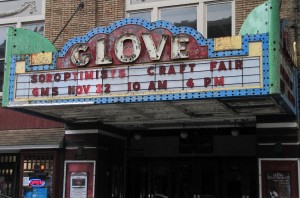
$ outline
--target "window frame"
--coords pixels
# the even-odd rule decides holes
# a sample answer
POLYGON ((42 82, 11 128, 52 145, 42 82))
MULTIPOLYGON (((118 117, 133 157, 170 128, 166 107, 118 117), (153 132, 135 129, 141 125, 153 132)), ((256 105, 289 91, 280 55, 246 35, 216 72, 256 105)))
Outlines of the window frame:
POLYGON ((150 19, 152 15, 152 9, 151 8, 149 9, 143 9, 131 11, 126 13, 126 16, 128 19, 129 15, 129 14, 142 13, 150 12, 150 19))
POLYGON ((174 6, 162 7, 158 8, 158 19, 159 19, 163 18, 161 16, 161 12, 163 9, 167 9, 180 8, 178 7, 182 8, 195 7, 196 7, 196 12, 197 10, 196 16, 196 24, 198 30, 199 28, 199 20, 197 20, 199 18, 198 14, 199 16, 199 4, 190 4, 186 5, 179 5, 181 6, 175 5, 174 6))
MULTIPOLYGON (((25 26, 30 24, 31 25, 36 24, 40 24, 38 25, 43 24, 44 28, 43 33, 44 36, 45 30, 45 21, 41 20, 43 21, 38 21, 37 19, 37 21, 23 22, 21 23, 21 27, 25 29, 27 28, 24 28, 25 26)), ((37 33, 39 33, 38 31, 37 33)))
POLYGON ((58 151, 54 150, 22 150, 20 154, 20 163, 18 168, 20 172, 18 173, 20 174, 19 179, 19 189, 23 189, 18 191, 19 196, 17 197, 22 197, 24 186, 23 188, 23 183, 24 175, 29 171, 28 169, 24 169, 24 161, 28 160, 27 157, 31 157, 32 156, 31 160, 34 161, 41 159, 38 157, 43 156, 41 157, 47 156, 52 158, 52 163, 53 167, 48 169, 50 172, 52 169, 52 184, 51 188, 52 188, 51 198, 52 198, 56 197, 57 191, 58 186, 54 184, 59 182, 59 176, 60 174, 58 170, 61 168, 60 163, 59 165, 60 159, 60 155, 58 151))
POLYGON ((134 4, 130 4, 130 0, 126 0, 125 7, 126 12, 125 13, 125 17, 129 17, 130 12, 136 12, 146 10, 150 10, 151 14, 151 22, 156 21, 160 19, 160 12, 159 10, 163 8, 173 7, 188 6, 197 5, 197 20, 197 31, 199 31, 206 39, 207 35, 207 5, 212 4, 227 3, 231 3, 232 25, 232 32, 231 36, 235 36, 236 35, 235 30, 236 32, 235 21, 236 21, 235 14, 235 0, 224 0, 220 1, 214 0, 184 0, 186 1, 178 0, 168 0, 145 3, 134 4))
POLYGON ((208 3, 205 3, 204 12, 203 10, 205 17, 205 19, 206 23, 204 23, 205 37, 207 37, 207 18, 208 10, 207 12, 208 5, 223 4, 227 3, 231 3, 231 17, 232 15, 231 24, 232 24, 231 27, 231 36, 235 36, 236 35, 235 30, 236 30, 235 25, 236 25, 235 22, 235 0, 230 1, 230 0, 228 1, 212 1, 208 3))
MULTIPOLYGON (((12 23, 10 24, 6 24, 0 25, 0 27, 6 27, 7 28, 12 27, 16 27, 16 23, 12 23)), ((0 89, 0 100, 2 97, 3 93, 3 89, 0 89)), ((4 61, 4 66, 5 64, 5 55, 2 59, 0 56, 0 61, 4 61)), ((3 80, 4 78, 4 74, 5 68, 3 68, 3 80)), ((3 84, 0 84, 0 86, 3 86, 3 84)), ((0 74, 1 76, 1 72, 0 74)))
POLYGON ((18 174, 18 167, 19 155, 15 153, 1 153, 0 156, 0 175, 5 177, 6 175, 11 177, 4 183, 11 185, 7 185, 6 189, 6 193, 3 194, 3 192, 1 195, 11 196, 12 197, 16 197, 17 195, 18 174))

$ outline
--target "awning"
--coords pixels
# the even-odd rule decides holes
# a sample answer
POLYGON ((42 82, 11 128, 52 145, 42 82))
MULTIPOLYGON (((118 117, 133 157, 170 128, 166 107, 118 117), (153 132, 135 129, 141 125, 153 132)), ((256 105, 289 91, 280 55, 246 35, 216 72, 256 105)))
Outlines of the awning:
POLYGON ((52 128, 50 129, 36 129, 14 130, 10 130, 0 131, 0 152, 25 149, 48 149, 61 148, 63 144, 64 132, 65 132, 64 128, 52 128))

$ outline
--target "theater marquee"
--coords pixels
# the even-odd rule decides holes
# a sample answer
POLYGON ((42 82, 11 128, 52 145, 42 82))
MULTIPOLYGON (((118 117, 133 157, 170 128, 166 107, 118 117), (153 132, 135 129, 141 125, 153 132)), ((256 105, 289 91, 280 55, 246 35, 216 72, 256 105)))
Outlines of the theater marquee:
POLYGON ((281 85, 285 87, 281 91, 290 107, 295 109, 295 91, 292 83, 296 80, 291 68, 284 63, 280 68, 269 67, 269 37, 267 33, 253 35, 249 34, 240 36, 209 39, 204 38, 199 32, 187 27, 176 27, 172 24, 164 21, 150 23, 141 19, 124 19, 113 24, 108 27, 99 27, 92 30, 83 36, 74 38, 68 41, 60 51, 34 53, 23 55, 15 55, 11 57, 8 106, 20 106, 46 104, 85 103, 99 104, 104 103, 155 101, 250 96, 266 96, 278 92, 277 85, 280 86, 280 80, 276 76, 282 75, 281 85))
POLYGON ((34 99, 49 98, 53 99, 61 97, 106 96, 136 94, 155 94, 159 92, 184 92, 207 91, 231 89, 255 88, 261 86, 260 61, 259 57, 252 57, 250 58, 207 60, 196 62, 190 62, 166 63, 132 66, 120 66, 109 68, 67 70, 65 71, 38 72, 27 74, 21 74, 17 75, 16 88, 16 99, 34 99))

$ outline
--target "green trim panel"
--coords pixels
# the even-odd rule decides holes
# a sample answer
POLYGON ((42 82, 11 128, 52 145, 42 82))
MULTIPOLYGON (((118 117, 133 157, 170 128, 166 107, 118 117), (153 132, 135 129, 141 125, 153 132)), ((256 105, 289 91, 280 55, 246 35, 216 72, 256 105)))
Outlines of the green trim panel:
POLYGON ((268 11, 268 2, 264 3, 255 8, 247 17, 242 26, 240 30, 239 35, 254 34, 260 34, 269 32, 269 28, 268 23, 269 25, 268 16, 269 12, 268 11))
POLYGON ((280 49, 280 1, 278 0, 269 0, 269 11, 270 9, 269 18, 269 72, 270 78, 270 94, 281 93, 280 88, 280 56, 281 58, 280 49))
POLYGON ((2 102, 2 106, 4 107, 8 105, 8 94, 9 84, 8 86, 10 76, 11 56, 14 55, 30 54, 34 53, 49 52, 55 52, 57 51, 54 45, 48 40, 41 35, 35 32, 28 30, 20 28, 8 28, 7 32, 6 49, 5 54, 6 52, 5 60, 6 66, 5 64, 4 78, 3 91, 2 102))
POLYGON ((280 70, 279 72, 280 64, 280 45, 279 47, 280 39, 280 1, 276 0, 268 0, 268 1, 260 5, 253 10, 248 16, 243 24, 239 33, 239 35, 269 33, 269 66, 270 94, 276 94, 280 93, 280 70))

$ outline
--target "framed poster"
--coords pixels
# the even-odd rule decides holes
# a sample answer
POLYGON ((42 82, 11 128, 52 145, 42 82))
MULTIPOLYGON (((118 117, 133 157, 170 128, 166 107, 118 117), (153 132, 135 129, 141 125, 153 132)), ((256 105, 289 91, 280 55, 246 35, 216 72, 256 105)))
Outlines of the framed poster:
POLYGON ((290 172, 284 172, 279 171, 275 172, 268 172, 266 173, 267 179, 267 197, 270 198, 291 198, 291 179, 290 172))
POLYGON ((87 172, 72 172, 70 178, 70 197, 75 198, 87 198, 87 172))
POLYGON ((299 158, 259 158, 259 170, 260 194, 259 198, 300 198, 299 183, 299 158))
POLYGON ((85 161, 65 161, 64 172, 64 187, 63 198, 94 198, 95 184, 95 161, 89 161, 83 160, 85 161))

